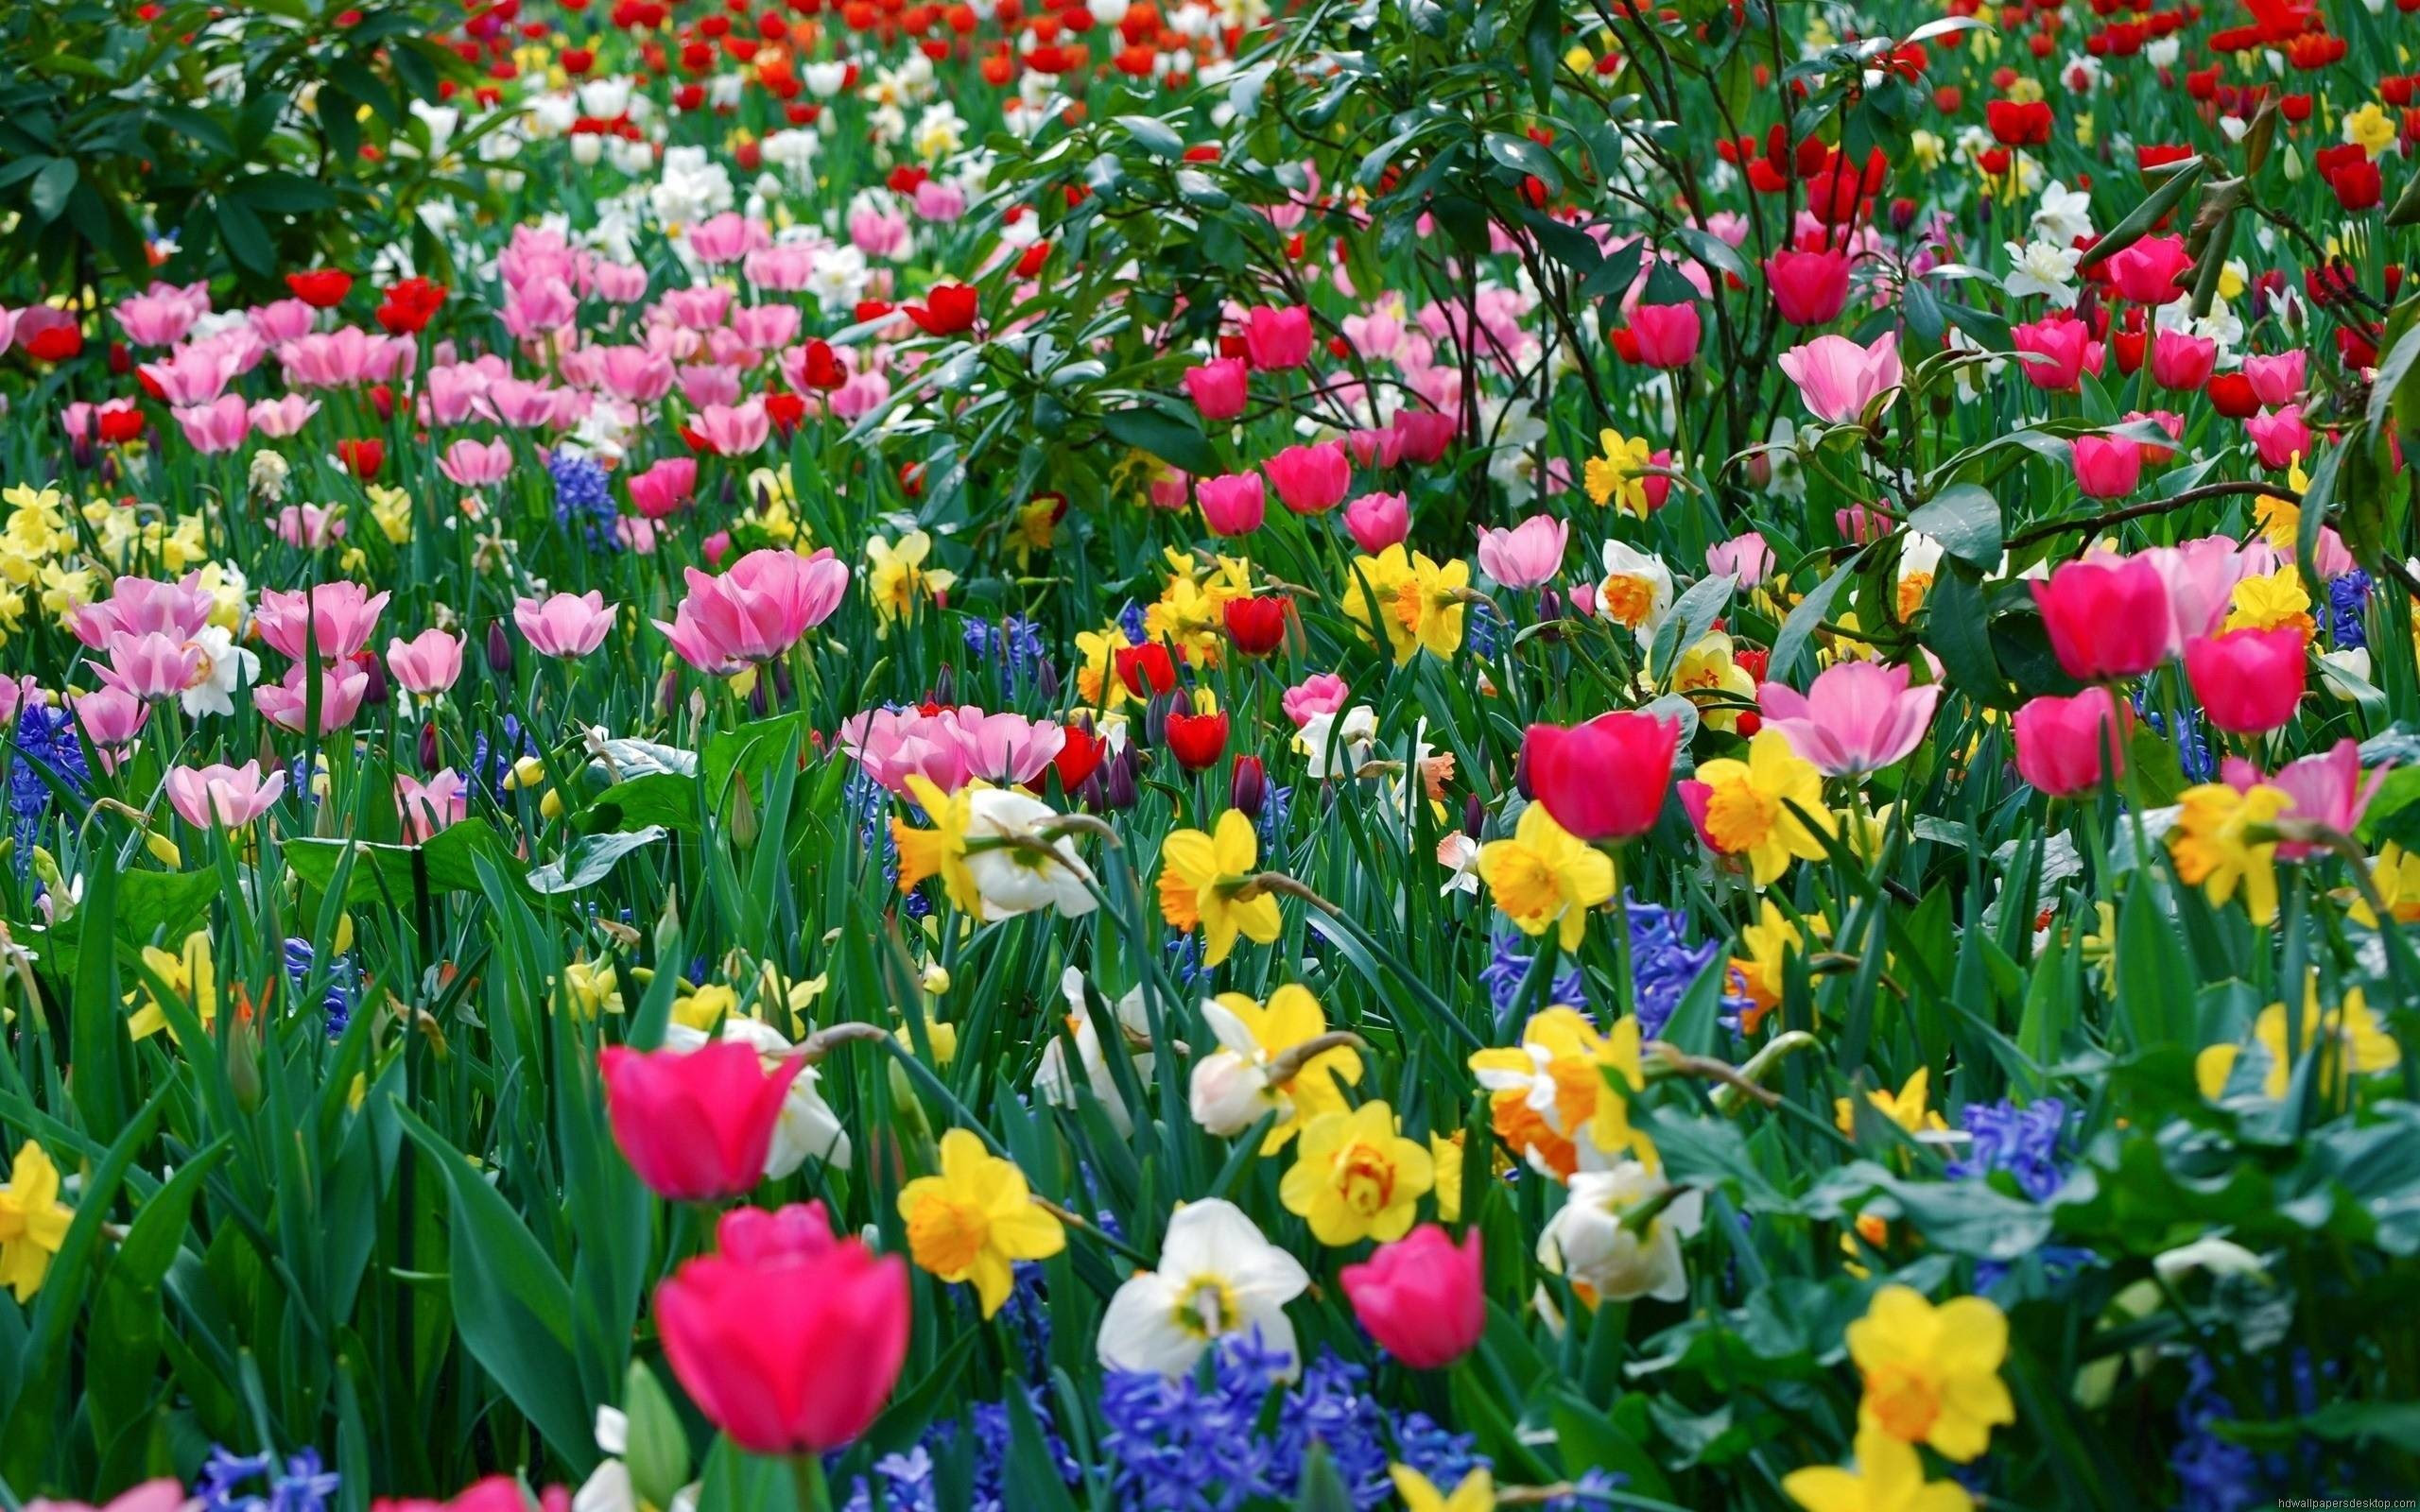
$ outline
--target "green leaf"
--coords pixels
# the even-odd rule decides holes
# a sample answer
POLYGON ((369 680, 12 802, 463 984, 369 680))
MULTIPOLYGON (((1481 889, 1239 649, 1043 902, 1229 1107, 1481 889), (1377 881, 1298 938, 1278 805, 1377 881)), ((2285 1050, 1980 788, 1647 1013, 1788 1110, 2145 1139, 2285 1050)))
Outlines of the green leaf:
POLYGON ((636 830, 586 835, 571 844, 562 860, 529 870, 526 881, 532 891, 542 894, 576 892, 604 881, 623 856, 665 839, 669 832, 658 825, 636 830))
POLYGON ((354 858, 344 891, 347 906, 379 904, 407 908, 415 899, 416 853, 431 892, 478 891, 477 859, 485 858, 519 884, 527 884, 526 868, 484 817, 469 817, 446 828, 421 847, 300 836, 286 841, 282 853, 289 869, 319 892, 333 886, 340 864, 349 850, 354 858))
POLYGON ((1102 429, 1122 444, 1144 451, 1196 476, 1219 474, 1223 468, 1200 427, 1156 408, 1139 406, 1103 413, 1102 429))
POLYGON ((1974 483, 1954 484, 1908 515, 1908 528, 1934 537, 1948 553, 1987 571, 1996 568, 2002 553, 2002 524, 2000 506, 1990 490, 1974 483))
POLYGON ((1534 0, 1524 26, 1523 44, 1533 105, 1542 113, 1550 107, 1559 59, 1557 51, 1561 36, 1561 11, 1559 0, 1534 0))
POLYGON ((645 1505, 668 1508, 690 1478, 691 1459, 688 1441, 671 1400, 644 1364, 633 1360, 626 1377, 623 1408, 627 1422, 625 1460, 633 1486, 645 1505))
POLYGON ((2088 249, 2079 262, 2077 272, 2083 273, 2139 240, 2176 207, 2206 173, 2206 160, 2196 159, 2174 171, 2138 205, 2088 249))
POLYGON ((1542 181, 1550 195, 1561 193, 1563 182, 1560 165, 1549 151, 1529 137, 1492 130, 1483 137, 1483 146, 1488 154, 1500 164, 1515 172, 1534 177, 1542 181))
POLYGON ((1182 160, 1184 150, 1184 143, 1175 130, 1160 120, 1136 114, 1115 116, 1115 123, 1144 150, 1153 156, 1167 161, 1182 160))
POLYGON ((1786 680, 1793 676, 1797 662, 1807 643, 1841 592, 1854 580, 1858 561, 1865 553, 1860 551, 1809 593, 1789 610, 1774 641, 1768 672, 1773 678, 1786 680))
POLYGON ((29 192, 29 202, 39 223, 46 225, 56 220, 66 208, 69 197, 78 182, 79 171, 77 162, 64 158, 55 158, 43 165, 35 175, 29 192))

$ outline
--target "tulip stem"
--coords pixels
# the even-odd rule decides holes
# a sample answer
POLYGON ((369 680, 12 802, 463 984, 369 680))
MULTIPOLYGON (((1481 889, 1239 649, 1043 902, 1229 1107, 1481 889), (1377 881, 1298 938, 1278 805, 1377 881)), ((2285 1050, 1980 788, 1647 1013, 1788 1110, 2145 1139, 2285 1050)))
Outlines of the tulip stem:
POLYGON ((798 1512, 831 1512, 832 1505, 828 1485, 820 1456, 812 1452, 804 1452, 788 1457, 796 1491, 798 1512))

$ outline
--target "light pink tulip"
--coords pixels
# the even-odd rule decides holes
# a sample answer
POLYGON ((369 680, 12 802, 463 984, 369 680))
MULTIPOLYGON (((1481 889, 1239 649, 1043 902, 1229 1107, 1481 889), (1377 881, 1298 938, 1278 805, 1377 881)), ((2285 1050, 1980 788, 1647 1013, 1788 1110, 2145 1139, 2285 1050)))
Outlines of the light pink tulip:
POLYGON ((389 671, 398 687, 414 696, 428 696, 447 692, 460 677, 465 641, 433 626, 410 641, 391 638, 385 655, 389 671))
POLYGON ((568 660, 584 657, 596 649, 614 626, 616 610, 605 605, 600 592, 592 590, 582 596, 558 593, 542 601, 532 596, 516 599, 513 612, 514 622, 532 647, 544 655, 568 660))
POLYGON ((1772 680, 1762 684, 1757 697, 1766 727, 1781 730, 1800 756, 1829 776, 1858 776, 1885 769, 1909 756, 1927 735, 1942 689, 1938 683, 1910 688, 1910 669, 1904 665, 1883 666, 1868 661, 1841 662, 1818 675, 1806 695, 1772 680))
POLYGON ((264 776, 258 761, 248 761, 240 767, 214 765, 202 767, 179 766, 170 769, 164 780, 166 795, 173 810, 189 824, 205 831, 218 825, 233 830, 249 824, 272 808, 284 792, 287 775, 281 767, 264 776))
POLYGON ((1808 411, 1821 420, 1839 424, 1858 419, 1872 400, 1901 386, 1903 375, 1895 331, 1886 332, 1865 347, 1839 335, 1824 335, 1782 353, 1777 366, 1798 387, 1808 411))
POLYGON ((750 664, 774 661, 787 652, 810 628, 827 619, 839 605, 849 581, 850 570, 826 549, 808 558, 787 550, 766 548, 746 554, 719 577, 688 568, 684 575, 689 593, 677 607, 674 622, 652 621, 688 664, 710 675, 729 675, 750 664))
POLYGON ((346 662, 367 645, 390 594, 383 591, 373 595, 359 584, 341 580, 318 585, 307 591, 264 590, 255 610, 255 623, 265 643, 298 662, 307 660, 306 645, 314 645, 323 665, 346 662))
POLYGON ((1533 515, 1511 529, 1480 528, 1477 555, 1480 567, 1490 578, 1508 589, 1528 589, 1547 583, 1560 572, 1567 544, 1568 527, 1564 521, 1548 515, 1533 515))

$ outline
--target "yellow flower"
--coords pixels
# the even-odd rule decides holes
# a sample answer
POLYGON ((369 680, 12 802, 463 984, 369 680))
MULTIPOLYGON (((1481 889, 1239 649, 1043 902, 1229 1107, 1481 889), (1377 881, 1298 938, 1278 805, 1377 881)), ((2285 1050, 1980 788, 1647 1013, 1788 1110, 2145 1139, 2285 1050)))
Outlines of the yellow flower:
POLYGON ((1972 1495, 1954 1482, 1926 1483, 1920 1459, 1911 1448, 1881 1431, 1861 1429, 1856 1441, 1857 1470, 1814 1466, 1784 1476, 1783 1490, 1807 1512, 1973 1512, 1972 1495))
MULTIPOLYGON (((1941 1130, 1948 1126, 1940 1114, 1927 1108, 1929 1068, 1920 1068, 1913 1073, 1895 1095, 1880 1088, 1867 1092, 1868 1102, 1890 1121, 1910 1135, 1927 1129, 1941 1130)), ((1836 1121, 1843 1133, 1855 1133, 1855 1118, 1852 1104, 1848 1098, 1835 1099, 1836 1121)))
POLYGON ((2375 102, 2365 102, 2360 108, 2347 114, 2342 123, 2342 141, 2360 145, 2370 159, 2377 159, 2394 143, 2398 133, 2396 122, 2375 102))
POLYGON ((1643 519, 1651 510, 1645 472, 1653 467, 1651 445, 1643 438, 1626 438, 1613 429, 1600 431, 1601 455, 1588 459, 1583 470, 1583 486, 1592 502, 1600 507, 1616 502, 1622 510, 1643 519))
POLYGON ((1011 1262, 1049 1258, 1064 1248, 1065 1235, 1060 1220, 1036 1203, 1020 1170, 1011 1162, 990 1154, 978 1135, 953 1127, 941 1140, 942 1173, 911 1180, 900 1193, 898 1208, 907 1224, 911 1255, 919 1266, 946 1282, 974 1281, 985 1318, 994 1315, 1012 1289, 1011 1262))
POLYGON ((1559 1004, 1535 1014, 1524 1027, 1519 1047, 1476 1051, 1467 1061, 1481 1088, 1489 1092, 1492 1124, 1502 1144, 1558 1179, 1568 1180, 1581 1164, 1582 1136, 1603 1156, 1634 1149, 1651 1169, 1657 1164, 1652 1143, 1628 1125, 1626 1096, 1608 1092, 1613 1072, 1630 1091, 1643 1087, 1639 1024, 1634 1016, 1616 1021, 1609 1034, 1599 1034, 1584 1012, 1559 1004))
POLYGON ((1433 1194, 1439 1221, 1450 1224, 1460 1221, 1461 1211, 1462 1166, 1465 1148, 1465 1130, 1456 1129, 1449 1137, 1433 1133, 1428 1137, 1433 1172, 1433 1194))
MULTIPOLYGON (((1274 1154, 1312 1119, 1349 1108, 1340 1085, 1358 1085, 1365 1068, 1356 1049, 1341 1044, 1308 1057, 1284 1081, 1269 1083, 1270 1105, 1285 1114, 1267 1134, 1261 1147, 1262 1154, 1274 1154)), ((1317 997, 1305 987, 1288 983, 1272 993, 1265 1005, 1240 992, 1219 993, 1215 1000, 1249 1035, 1255 1049, 1253 1058, 1266 1069, 1289 1051, 1327 1033, 1329 1026, 1317 997)))
POLYGON ((1160 599, 1146 610, 1145 629, 1147 641, 1170 644, 1186 662, 1202 666, 1216 665, 1224 642, 1224 604, 1243 594, 1239 589, 1214 576, 1206 586, 1186 574, 1170 576, 1160 599))
MULTIPOLYGON (((2409 851, 2392 840, 2382 846, 2371 865, 2372 881, 2392 918, 2400 923, 2420 922, 2420 854, 2409 851)), ((2365 898, 2356 896, 2349 906, 2350 917, 2365 927, 2376 929, 2379 920, 2365 898)))
POLYGON ((1078 691, 1082 702, 1107 713, 1123 705, 1132 695, 1115 666, 1115 650, 1132 645, 1122 627, 1113 620, 1097 631, 1080 631, 1074 637, 1080 662, 1076 675, 1078 691))
POLYGON ((943 569, 927 570, 923 566, 931 550, 931 537, 922 529, 911 529, 901 536, 895 545, 880 536, 870 538, 867 547, 870 592, 878 618, 885 622, 909 615, 922 599, 947 592, 955 583, 955 575, 943 569))
MULTIPOLYGON (((2270 1099, 2283 1098, 2289 1090, 2295 1063, 2310 1053, 2318 1040, 2325 1057, 2318 1086, 2322 1096, 2333 1097, 2346 1074, 2364 1074, 2392 1069, 2400 1063, 2400 1047, 2368 1007, 2362 988, 2349 988, 2335 1011, 2329 1012, 2320 1001, 2317 972, 2307 973, 2305 1004, 2300 1018, 2298 1041, 2290 1047, 2288 1013, 2283 1002, 2269 1004, 2255 1021, 2254 1036, 2269 1056, 2262 1091, 2270 1099)), ((2196 1059, 2197 1079, 2204 1096, 2214 1100, 2222 1093, 2238 1056, 2238 1046, 2229 1043, 2206 1047, 2196 1059)))
POLYGON ((1182 932, 1201 927, 1205 940, 1204 965, 1215 966, 1226 960, 1239 933, 1263 945, 1276 940, 1282 924, 1275 898, 1266 893, 1247 894, 1246 881, 1257 868, 1257 838, 1251 820, 1232 808, 1221 815, 1212 834, 1192 829, 1175 830, 1163 841, 1158 889, 1164 919, 1182 932))
POLYGON ((413 504, 410 495, 403 490, 372 484, 368 487, 369 506, 372 520, 388 542, 398 545, 409 543, 413 533, 413 504))
POLYGON ((1393 1110, 1382 1101, 1370 1103, 1351 1113, 1330 1112, 1311 1121, 1301 1134, 1297 1160, 1281 1181, 1281 1201, 1288 1210, 1305 1219, 1321 1244, 1338 1247, 1372 1238, 1383 1243, 1402 1237, 1410 1228, 1419 1198, 1430 1190, 1434 1177, 1433 1160, 1426 1145, 1398 1134, 1393 1110))
POLYGON ((1735 644, 1728 635, 1719 631, 1706 634, 1680 655, 1670 674, 1670 688, 1686 696, 1701 709, 1701 721, 1709 728, 1723 732, 1735 731, 1741 704, 1753 705, 1756 693, 1755 678, 1734 661, 1735 644))
POLYGON ((2289 564, 2269 575, 2250 575, 2237 582, 2223 628, 2230 630, 2248 627, 2268 629, 2291 625, 2303 628, 2307 634, 2315 635, 2317 627, 2310 613, 2311 602, 2296 568, 2289 564))
POLYGON ((602 1012, 620 1012, 621 1005, 615 971, 610 964, 575 961, 564 967, 562 985, 573 1007, 584 1017, 593 1018, 602 1012))
MULTIPOLYGON (((205 1031, 214 1026, 217 1004, 217 988, 210 936, 205 930, 196 930, 187 936, 179 954, 173 955, 153 946, 143 947, 141 959, 166 990, 188 1007, 205 1031)), ((131 1037, 140 1040, 166 1028, 173 1041, 179 1037, 164 1011, 160 997, 146 985, 147 1005, 130 1017, 128 1027, 131 1037)))
POLYGON ((988 784, 972 781, 950 795, 921 774, 910 774, 906 781, 911 796, 933 822, 931 829, 919 829, 895 816, 890 821, 898 854, 898 889, 904 896, 928 876, 941 875, 950 903, 969 915, 980 916, 982 904, 980 890, 968 862, 968 830, 972 821, 971 801, 973 794, 988 784))
POLYGON ((2187 885, 2203 887, 2213 906, 2225 904, 2241 886, 2252 922, 2265 926, 2276 918, 2278 898, 2274 863, 2275 837, 2259 837, 2294 800, 2284 790, 2262 782, 2241 792, 2225 783, 2206 783, 2186 790, 2180 797, 2180 810, 2169 841, 2177 874, 2187 885))
POLYGON ((1471 1469, 1449 1494, 1442 1491, 1420 1471, 1397 1463, 1390 1467, 1390 1476, 1408 1512, 1494 1512, 1497 1504, 1490 1470, 1484 1468, 1471 1469))
POLYGON ((1495 902, 1526 935, 1538 936, 1554 927, 1563 950, 1575 950, 1585 936, 1587 911, 1611 898, 1616 882, 1612 858, 1570 834, 1537 802, 1525 807, 1512 838, 1488 842, 1480 848, 1477 865, 1495 902))
POLYGON ((1015 556, 1020 572, 1028 570, 1033 552, 1050 550, 1055 531, 1058 512, 1063 501, 1054 497, 1044 497, 1027 504, 1018 510, 1010 534, 1011 546, 1015 556))
POLYGON ((18 1151, 8 1184, 0 1189, 0 1284, 9 1285, 20 1304, 30 1299, 43 1284, 51 1258, 60 1247, 75 1214, 59 1200, 60 1176, 40 1145, 28 1139, 18 1151))
POLYGON ((1729 964, 1739 978, 1743 993, 1752 1005, 1742 1015, 1742 1031, 1754 1035, 1763 1016, 1781 1003, 1788 956, 1802 952, 1806 940, 1796 924, 1769 898, 1760 900, 1758 922, 1742 927, 1738 940, 1744 954, 1733 956, 1729 964))
POLYGON ((673 1022, 693 1029, 707 1031, 737 1011, 737 992, 725 984, 714 983, 700 986, 676 999, 672 1013, 673 1022))
POLYGON ((1407 664, 1423 647, 1442 659, 1450 659, 1460 647, 1463 632, 1464 596, 1469 577, 1469 563, 1457 558, 1443 565, 1398 543, 1375 555, 1356 557, 1341 590, 1346 617, 1374 638, 1383 636, 1397 665, 1407 664))
POLYGON ((1827 833, 1831 816, 1824 801, 1822 775, 1814 765, 1799 757, 1781 731, 1765 728, 1751 740, 1749 760, 1720 759, 1704 764, 1683 791, 1693 813, 1703 834, 1718 852, 1747 858, 1755 884, 1768 885, 1785 873, 1792 858, 1820 859, 1825 852, 1817 830, 1788 808, 1792 802, 1827 833))
POLYGON ((2014 1403, 1998 1374, 2007 1351, 2007 1318, 1996 1305, 1979 1297, 1958 1297, 1937 1308, 1916 1291, 1904 1285, 1887 1285, 1876 1292, 1865 1315, 1846 1328, 1845 1343, 1864 1380, 1859 1424, 1906 1444, 1925 1443, 1954 1462, 1968 1463, 1986 1451, 1992 1427, 2014 1422, 2014 1403))

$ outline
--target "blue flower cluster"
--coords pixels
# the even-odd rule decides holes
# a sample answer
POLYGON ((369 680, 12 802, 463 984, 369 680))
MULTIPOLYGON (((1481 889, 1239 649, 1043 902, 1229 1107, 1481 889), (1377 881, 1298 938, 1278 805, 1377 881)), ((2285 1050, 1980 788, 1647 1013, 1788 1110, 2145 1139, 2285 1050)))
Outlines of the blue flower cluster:
MULTIPOLYGON (((1480 971, 1478 981, 1488 990, 1491 1002, 1499 1018, 1510 1010, 1535 955, 1517 950, 1524 937, 1509 925, 1498 929, 1493 936, 1491 963, 1480 971)), ((1583 973, 1576 966, 1557 977, 1548 991, 1551 1002, 1583 1008, 1588 1002, 1583 973)))
MULTIPOLYGON (((934 1424, 911 1450, 884 1456, 873 1466, 873 1476, 856 1481, 842 1512, 1007 1512, 1006 1471, 1011 1439, 1011 1413, 1006 1401, 976 1404, 971 1413, 971 1435, 956 1419, 934 1424)), ((1053 1421, 1047 1395, 1039 1385, 1026 1387, 1027 1400, 1043 1431, 1063 1484, 1073 1484, 1080 1470, 1053 1421)))
POLYGON ((2361 648, 2367 645, 2365 616, 2373 581, 2365 571, 2356 569, 2332 578, 2327 583, 2326 625, 2329 638, 2335 648, 2341 650, 2361 648))
POLYGON ((2190 782, 2204 782, 2215 780, 2219 769, 2220 753, 2214 749, 2198 708, 2185 709, 2177 722, 2179 729, 2171 738, 2168 715, 2150 705, 2148 686, 2134 695, 2132 701, 2136 713, 2150 729, 2163 738, 2173 740, 2182 774, 2190 782))
POLYGON ((997 625, 970 617, 965 624, 963 638, 969 652, 978 658, 995 663, 1003 698, 1013 698, 1022 687, 1037 687, 1047 669, 1047 649, 1038 627, 1030 620, 1011 615, 997 625))
MULTIPOLYGON (((2065 1181, 2068 1163, 2063 1148, 2068 1121, 2068 1106, 2059 1098, 2044 1098, 2021 1108, 2012 1100, 1968 1105, 1960 1119, 1971 1141, 1966 1155, 1946 1164, 1945 1174, 1954 1179, 1981 1178, 1997 1170, 2010 1173, 2023 1195, 2037 1203, 2048 1199, 2065 1181)), ((2045 1265, 2055 1272, 2072 1271, 2091 1263, 2089 1250, 2050 1245, 2038 1252, 2045 1265)), ((1987 1291, 2006 1275, 2005 1263, 1986 1261, 1977 1263, 1977 1286, 1987 1291)))
POLYGON ((13 740, 16 757, 9 776, 9 808, 16 843, 16 863, 21 880, 26 875, 31 863, 31 850, 52 800, 54 779, 80 792, 90 781, 90 766, 74 727, 73 715, 66 708, 26 701, 20 710, 13 740))
POLYGON ((568 531, 577 526, 590 550, 614 551, 620 549, 615 528, 618 512, 605 470, 591 458, 564 450, 548 454, 547 464, 556 490, 554 516, 558 525, 568 531))
MULTIPOLYGON (((342 1036, 359 1002, 358 971, 354 963, 349 955, 338 955, 330 963, 320 1001, 326 1022, 326 1033, 331 1040, 342 1036)), ((309 940, 291 936, 284 942, 283 957, 291 990, 298 996, 305 991, 316 963, 316 953, 309 940)))
POLYGON ((2170 1463, 2184 1495, 2179 1503, 2180 1512, 2243 1512, 2266 1501, 2259 1491, 2257 1458, 2250 1449, 2218 1436, 2211 1425, 2233 1418, 2238 1415, 2217 1384, 2216 1372, 2205 1353, 2196 1352, 2187 1362, 2188 1386, 2176 1410, 2182 1435, 2171 1454, 2170 1463))
POLYGON ((240 1455, 214 1445, 194 1488, 197 1506, 203 1512, 323 1512, 341 1484, 339 1474, 325 1469, 316 1449, 304 1449, 286 1460, 282 1469, 272 1454, 240 1455))
MULTIPOLYGON (((1660 1038, 1685 994, 1721 953, 1720 941, 1709 940, 1691 946, 1683 933, 1684 915, 1678 910, 1646 903, 1626 892, 1624 900, 1629 930, 1635 1008, 1642 1039, 1660 1038)), ((1724 1004, 1735 1013, 1745 1006, 1745 999, 1724 1004)))

